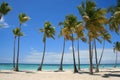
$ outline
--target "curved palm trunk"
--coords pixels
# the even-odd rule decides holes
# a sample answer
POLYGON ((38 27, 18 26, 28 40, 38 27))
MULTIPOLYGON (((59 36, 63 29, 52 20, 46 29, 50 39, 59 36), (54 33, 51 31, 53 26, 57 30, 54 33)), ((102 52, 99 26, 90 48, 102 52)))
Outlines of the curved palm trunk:
POLYGON ((74 49, 74 45, 73 34, 72 35, 72 48, 73 56, 74 68, 74 73, 77 73, 78 71, 76 67, 75 54, 74 49))
POLYGON ((117 51, 116 54, 115 65, 114 67, 116 68, 117 66, 117 51))
POLYGON ((90 72, 91 76, 93 73, 93 69, 92 56, 91 45, 91 41, 89 36, 89 55, 90 67, 90 72))
POLYGON ((95 54, 96 64, 96 68, 95 72, 99 72, 98 64, 97 57, 97 53, 96 44, 96 40, 94 39, 95 50, 95 54))
POLYGON ((80 58, 79 47, 79 39, 78 42, 78 46, 77 44, 78 52, 78 70, 80 70, 80 58))
POLYGON ((16 41, 16 35, 14 38, 14 45, 13 56, 13 71, 15 68, 15 53, 16 41))
POLYGON ((42 71, 42 67, 44 59, 46 47, 46 41, 45 39, 44 45, 44 49, 42 59, 41 63, 38 69, 36 70, 41 71, 42 71))
MULTIPOLYGON (((20 34, 18 37, 18 46, 17 57, 16 64, 15 71, 19 71, 19 65, 18 67, 19 60, 20 48, 20 34)), ((19 35, 21 31, 21 24, 22 26, 21 22, 19 27, 20 29, 19 35)))
POLYGON ((104 39, 103 46, 102 53, 101 54, 98 65, 99 66, 101 62, 103 56, 105 44, 105 40, 104 39))
POLYGON ((63 65, 62 67, 63 61, 64 54, 65 46, 65 39, 64 37, 63 49, 62 55, 61 59, 60 66, 59 70, 62 71, 63 71, 63 65))

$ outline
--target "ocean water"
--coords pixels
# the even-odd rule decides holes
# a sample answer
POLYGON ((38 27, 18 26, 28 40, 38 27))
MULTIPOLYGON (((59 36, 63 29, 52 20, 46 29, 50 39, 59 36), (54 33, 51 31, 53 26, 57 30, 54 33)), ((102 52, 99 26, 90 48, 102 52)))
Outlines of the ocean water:
MULTIPOLYGON (((39 64, 19 64, 19 70, 37 70, 37 69, 39 66, 39 64)), ((58 70, 59 68, 59 64, 44 64, 43 66, 43 70, 58 70)), ((0 70, 12 70, 13 68, 13 67, 12 63, 0 63, 0 70)), ((63 68, 64 70, 73 69, 73 64, 63 64, 63 68)), ((102 67, 107 68, 113 68, 114 66, 114 64, 102 64, 98 67, 100 68, 104 68, 102 67)), ((88 68, 89 68, 89 64, 82 64, 80 65, 81 69, 88 68)), ((120 67, 120 64, 118 64, 117 67, 120 67)), ((77 64, 77 66, 78 66, 78 65, 77 64)))

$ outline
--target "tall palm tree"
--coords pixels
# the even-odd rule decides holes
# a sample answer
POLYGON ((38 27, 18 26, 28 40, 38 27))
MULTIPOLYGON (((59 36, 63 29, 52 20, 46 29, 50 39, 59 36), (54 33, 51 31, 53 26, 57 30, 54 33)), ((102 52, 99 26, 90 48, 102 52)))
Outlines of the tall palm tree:
POLYGON ((79 40, 83 40, 81 41, 86 42, 86 38, 84 36, 84 28, 82 24, 82 22, 78 22, 77 28, 76 26, 75 28, 75 32, 77 35, 77 37, 76 37, 78 44, 77 42, 78 55, 78 70, 80 70, 80 57, 79 44, 79 40))
POLYGON ((120 53, 120 42, 117 41, 117 43, 116 41, 113 49, 115 54, 116 53, 115 66, 114 65, 115 69, 117 65, 117 55, 119 51, 120 53))
POLYGON ((55 30, 55 29, 50 22, 45 22, 44 24, 44 28, 39 30, 40 32, 45 33, 43 35, 43 39, 44 47, 42 59, 41 63, 38 69, 38 71, 41 71, 42 69, 42 67, 44 59, 46 48, 46 39, 49 38, 53 38, 54 40, 55 30))
MULTIPOLYGON (((21 32, 21 27, 23 23, 27 22, 27 21, 31 18, 24 13, 20 13, 22 14, 19 14, 19 30, 20 28, 19 35, 21 32)), ((18 45, 17 58, 16 62, 15 71, 19 71, 18 65, 19 61, 19 56, 20 44, 20 36, 18 36, 18 45)))
POLYGON ((90 68, 90 74, 93 74, 93 69, 92 56, 92 52, 91 48, 92 48, 91 42, 95 39, 99 41, 99 37, 101 32, 104 31, 105 31, 104 24, 108 23, 107 22, 107 20, 105 16, 106 12, 106 10, 101 8, 96 8, 96 6, 95 2, 88 0, 85 1, 87 2, 82 2, 82 4, 78 6, 78 10, 79 10, 81 16, 82 16, 84 23, 85 28, 87 31, 88 38, 89 50, 89 54, 90 68))
MULTIPOLYGON (((64 55, 65 47, 66 38, 64 36, 63 47, 62 54, 60 62, 59 71, 63 71, 63 59, 64 55)), ((59 37, 62 36, 63 36, 62 29, 63 29, 62 27, 60 32, 59 37)), ((61 22, 60 21, 59 26, 64 26, 64 24, 65 23, 61 22)))
POLYGON ((18 36, 23 36, 24 34, 23 33, 20 33, 20 29, 18 27, 14 29, 13 29, 13 34, 14 34, 14 48, 13 48, 13 70, 15 69, 15 56, 17 55, 15 53, 16 52, 16 49, 15 48, 16 48, 16 39, 18 36), (20 34, 19 34, 20 33, 20 34))
POLYGON ((107 32, 103 32, 105 33, 102 33, 103 45, 102 51, 100 57, 98 64, 99 67, 100 64, 103 56, 105 45, 105 41, 109 42, 110 44, 111 42, 110 38, 111 40, 111 35, 107 32))
POLYGON ((4 15, 8 14, 9 11, 10 13, 11 9, 11 8, 8 3, 4 2, 2 2, 0 6, 0 20, 2 17, 2 15, 4 15))
MULTIPOLYGON (((72 42, 72 47, 73 59, 74 69, 74 73, 78 72, 76 65, 75 57, 74 44, 74 39, 75 41, 74 35, 77 30, 75 28, 80 26, 76 26, 78 25, 77 17, 71 14, 69 16, 68 14, 65 18, 64 23, 65 26, 62 30, 62 32, 64 36, 67 40, 71 40, 72 42)), ((76 32, 76 34, 77 34, 77 33, 76 32)))

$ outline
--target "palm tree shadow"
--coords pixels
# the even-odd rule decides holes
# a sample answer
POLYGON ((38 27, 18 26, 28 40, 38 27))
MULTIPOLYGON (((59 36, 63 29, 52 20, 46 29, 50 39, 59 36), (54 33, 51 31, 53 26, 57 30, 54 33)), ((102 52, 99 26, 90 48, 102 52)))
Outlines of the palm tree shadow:
POLYGON ((102 77, 106 78, 113 77, 120 77, 120 74, 104 74, 102 77))
MULTIPOLYGON (((78 72, 78 74, 87 74, 92 75, 88 72, 78 72)), ((100 76, 102 75, 98 74, 94 73, 93 76, 100 76)))
POLYGON ((13 72, 0 72, 0 74, 13 74, 13 72))
POLYGON ((30 71, 18 71, 20 72, 31 73, 32 73, 32 74, 36 72, 30 71))
POLYGON ((66 72, 63 70, 56 70, 53 72, 66 72))

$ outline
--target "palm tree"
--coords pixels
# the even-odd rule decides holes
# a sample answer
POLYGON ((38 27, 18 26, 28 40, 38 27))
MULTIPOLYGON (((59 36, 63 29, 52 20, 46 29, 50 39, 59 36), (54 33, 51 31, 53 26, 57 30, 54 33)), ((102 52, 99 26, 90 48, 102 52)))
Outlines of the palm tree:
POLYGON ((72 42, 72 47, 73 59, 74 69, 74 73, 78 72, 77 68, 76 67, 75 55, 74 48, 74 42, 75 38, 74 40, 74 34, 76 30, 75 28, 76 28, 78 24, 77 17, 71 14, 72 15, 68 15, 65 17, 64 24, 65 27, 62 29, 62 32, 64 36, 67 40, 71 40, 72 42))
POLYGON ((86 42, 86 38, 84 36, 84 31, 83 33, 84 29, 84 26, 83 28, 82 22, 79 22, 77 26, 76 28, 75 26, 75 32, 77 35, 77 37, 76 37, 78 44, 77 42, 78 55, 78 70, 80 70, 80 57, 79 44, 79 40, 83 40, 81 41, 86 42))
POLYGON ((111 40, 111 35, 107 32, 103 32, 105 33, 102 33, 103 42, 103 46, 100 58, 98 63, 98 67, 100 65, 104 51, 105 45, 105 41, 109 42, 110 44, 111 42, 110 38, 111 40))
MULTIPOLYGON (((65 48, 65 44, 66 40, 64 36, 63 47, 62 54, 60 62, 59 71, 63 71, 63 60, 65 48)), ((58 37, 63 36, 62 29, 63 29, 62 27, 59 35, 60 36, 58 37)), ((64 26, 64 23, 62 21, 61 23, 60 21, 59 26, 63 26, 62 25, 64 26)))
POLYGON ((111 7, 107 10, 109 11, 113 14, 112 15, 109 20, 109 24, 110 28, 111 31, 115 31, 118 35, 119 34, 120 28, 119 24, 120 26, 120 0, 117 0, 117 2, 116 6, 111 7))
POLYGON ((95 59, 96 65, 95 72, 99 72, 98 64, 97 51, 96 44, 96 40, 94 39, 93 43, 94 41, 94 46, 95 50, 94 48, 95 52, 95 59))
POLYGON ((103 31, 105 31, 104 24, 108 23, 107 22, 107 20, 105 16, 106 12, 106 10, 101 8, 96 8, 96 6, 95 2, 88 0, 85 1, 87 2, 82 2, 82 4, 78 6, 78 10, 79 10, 81 16, 82 16, 84 23, 85 28, 87 31, 88 38, 89 50, 89 54, 90 68, 90 74, 93 74, 93 69, 92 56, 92 52, 91 48, 92 48, 91 42, 95 39, 99 41, 100 41, 99 38, 100 35, 101 37, 100 33, 103 31))
POLYGON ((53 38, 54 39, 55 32, 55 28, 52 26, 50 22, 45 22, 44 24, 44 28, 39 30, 40 32, 45 33, 43 35, 43 39, 44 47, 42 59, 41 63, 38 69, 38 71, 41 71, 42 69, 42 67, 44 59, 46 48, 46 38, 53 38))
POLYGON ((114 65, 115 69, 117 65, 117 55, 119 51, 120 53, 120 42, 117 41, 117 43, 116 41, 113 49, 115 54, 116 53, 115 66, 114 65))
POLYGON ((23 36, 23 33, 20 33, 20 35, 19 34, 20 30, 18 27, 15 29, 13 29, 14 39, 14 46, 13 50, 14 48, 13 53, 13 71, 15 68, 15 58, 16 54, 15 56, 16 48, 15 50, 16 46, 16 40, 17 36, 22 36, 23 36))
POLYGON ((11 8, 8 3, 4 2, 2 2, 2 4, 0 6, 0 20, 2 17, 2 15, 4 15, 8 14, 9 11, 10 13, 11 9, 11 8))
MULTIPOLYGON (((21 28, 22 24, 29 20, 31 18, 24 13, 20 13, 22 14, 19 14, 19 20, 20 24, 19 25, 19 30, 20 28, 19 35, 21 32, 21 28)), ((15 71, 19 71, 18 65, 19 61, 19 56, 20 44, 20 36, 18 36, 18 46, 17 57, 16 64, 15 71)))

